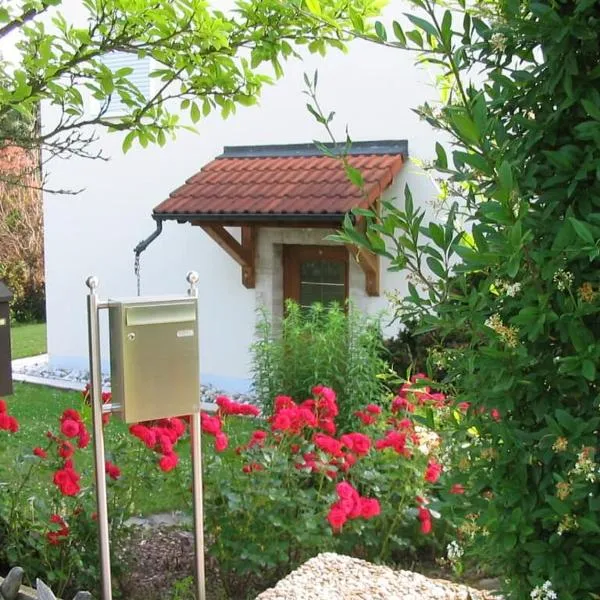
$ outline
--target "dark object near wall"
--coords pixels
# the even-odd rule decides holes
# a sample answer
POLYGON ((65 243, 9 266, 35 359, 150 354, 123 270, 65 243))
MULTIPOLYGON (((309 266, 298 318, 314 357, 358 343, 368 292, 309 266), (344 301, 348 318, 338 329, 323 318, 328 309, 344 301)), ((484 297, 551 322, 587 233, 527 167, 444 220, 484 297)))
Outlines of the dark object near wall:
POLYGON ((7 286, 0 280, 0 396, 9 395, 13 393, 12 376, 11 353, 10 322, 10 314, 9 303, 12 299, 13 295, 7 286))

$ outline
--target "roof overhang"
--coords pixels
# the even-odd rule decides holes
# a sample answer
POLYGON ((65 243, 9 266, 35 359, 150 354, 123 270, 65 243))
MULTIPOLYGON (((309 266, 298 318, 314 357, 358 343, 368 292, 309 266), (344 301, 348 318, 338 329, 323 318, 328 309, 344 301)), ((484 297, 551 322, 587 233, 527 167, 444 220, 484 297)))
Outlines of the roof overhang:
MULTIPOLYGON (((408 144, 406 140, 380 140, 353 143, 349 145, 309 144, 227 147, 222 154, 207 164, 154 209, 152 215, 158 225, 167 220, 199 226, 242 267, 242 282, 247 287, 254 287, 257 232, 261 227, 338 228, 347 214, 354 208, 372 208, 393 182, 408 157, 408 144), (361 173, 364 184, 360 187, 351 182, 345 170, 347 164, 361 173), (241 227, 241 242, 232 236, 224 227, 241 227)), ((375 255, 349 247, 365 273, 367 294, 379 296, 379 258, 375 255)), ((355 219, 360 224, 362 217, 355 219)))

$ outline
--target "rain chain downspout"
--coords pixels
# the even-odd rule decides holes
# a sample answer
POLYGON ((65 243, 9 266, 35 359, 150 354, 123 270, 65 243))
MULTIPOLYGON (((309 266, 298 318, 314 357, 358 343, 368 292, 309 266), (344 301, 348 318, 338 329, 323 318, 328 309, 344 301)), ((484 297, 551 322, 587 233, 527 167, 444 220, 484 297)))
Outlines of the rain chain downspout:
POLYGON ((135 258, 134 259, 134 272, 137 282, 137 296, 141 296, 140 257, 141 253, 162 233, 163 222, 161 218, 154 217, 156 224, 156 230, 149 236, 138 244, 134 249, 135 258))

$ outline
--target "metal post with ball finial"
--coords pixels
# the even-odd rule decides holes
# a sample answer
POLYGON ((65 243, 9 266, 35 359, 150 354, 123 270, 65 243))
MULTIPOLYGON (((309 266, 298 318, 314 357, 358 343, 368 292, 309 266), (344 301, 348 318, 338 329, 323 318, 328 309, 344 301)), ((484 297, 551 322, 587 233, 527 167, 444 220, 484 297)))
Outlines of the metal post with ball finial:
MULTIPOLYGON (((195 534, 195 557, 197 596, 197 600, 205 600, 205 573, 204 550, 203 519, 203 493, 202 470, 201 431, 200 404, 197 410, 191 416, 190 426, 191 430, 191 445, 193 480, 194 526, 195 534)), ((198 294, 197 284, 200 278, 195 271, 191 271, 186 274, 186 279, 189 284, 188 296, 198 299, 198 294)))

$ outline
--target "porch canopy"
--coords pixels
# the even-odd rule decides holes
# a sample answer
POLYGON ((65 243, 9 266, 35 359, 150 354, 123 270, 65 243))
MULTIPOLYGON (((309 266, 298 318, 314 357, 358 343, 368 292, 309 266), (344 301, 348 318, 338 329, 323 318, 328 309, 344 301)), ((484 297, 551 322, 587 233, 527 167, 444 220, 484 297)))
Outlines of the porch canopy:
MULTIPOLYGON (((408 156, 407 140, 353 142, 349 149, 341 148, 347 155, 349 164, 360 170, 364 181, 363 191, 349 181, 341 161, 334 156, 328 156, 312 144, 225 147, 222 154, 206 165, 153 210, 153 218, 158 221, 171 220, 200 227, 226 251, 242 268, 242 283, 249 288, 255 287, 255 261, 258 229, 262 227, 335 228, 340 226, 346 213, 356 207, 369 208, 375 206, 382 194, 392 183, 408 156), (224 228, 230 226, 241 227, 241 243, 224 228)), ((363 251, 357 259, 366 276, 366 288, 369 295, 379 295, 379 265, 377 257, 363 251)), ((327 145, 334 155, 340 153, 339 147, 327 145)))

